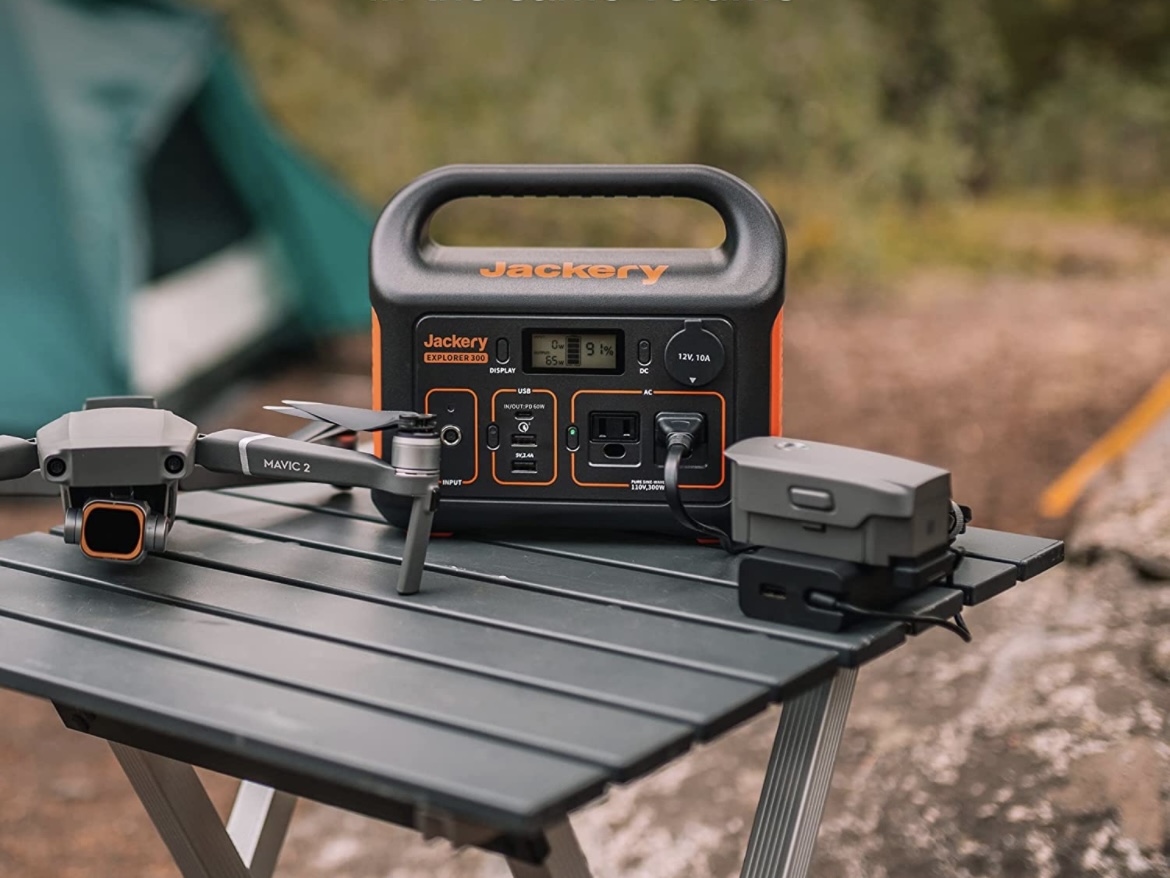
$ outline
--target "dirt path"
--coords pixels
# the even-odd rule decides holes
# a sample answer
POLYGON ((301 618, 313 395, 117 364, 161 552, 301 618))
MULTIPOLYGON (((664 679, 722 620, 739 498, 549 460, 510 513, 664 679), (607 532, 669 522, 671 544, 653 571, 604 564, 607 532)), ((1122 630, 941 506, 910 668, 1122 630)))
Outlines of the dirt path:
MULTIPOLYGON (((854 444, 926 460, 952 469, 959 498, 974 507, 979 525, 1060 533, 1064 523, 1037 521, 1034 503, 1039 492, 1170 366, 1170 251, 1127 233, 1083 237, 1074 229, 1056 242, 1080 252, 1090 245, 1149 254, 1144 270, 1043 279, 920 277, 897 299, 865 302, 791 289, 786 327, 786 432, 791 435, 854 444)), ((15 878, 95 878, 110 875, 175 876, 165 852, 103 743, 64 730, 50 706, 10 693, 0 693, 0 873, 15 878)), ((735 875, 748 831, 775 717, 772 713, 583 814, 578 826, 601 874, 620 868, 652 876, 735 875)), ((863 673, 825 822, 835 839, 847 833, 849 810, 874 807, 898 792, 867 781, 892 776, 888 743, 914 734, 918 719, 950 708, 929 684, 938 662, 963 658, 960 645, 935 633, 863 673)), ((425 846, 407 833, 310 804, 301 804, 280 874, 292 878, 326 874, 356 878, 425 874, 503 874, 501 865, 470 851, 453 858, 446 846, 425 846)), ((250 410, 289 392, 363 404, 366 396, 363 379, 325 374, 318 366, 240 396, 235 404, 250 410)), ((18 505, 0 502, 0 537, 47 526, 58 518, 54 504, 18 505)), ((823 846, 816 867, 819 876, 850 875, 849 865, 823 846)), ((995 635, 998 613, 992 608, 970 614, 976 635, 995 635)), ((212 790, 221 806, 230 798, 230 783, 214 778, 212 790)), ((1061 876, 1097 874, 1086 869, 1061 876)))

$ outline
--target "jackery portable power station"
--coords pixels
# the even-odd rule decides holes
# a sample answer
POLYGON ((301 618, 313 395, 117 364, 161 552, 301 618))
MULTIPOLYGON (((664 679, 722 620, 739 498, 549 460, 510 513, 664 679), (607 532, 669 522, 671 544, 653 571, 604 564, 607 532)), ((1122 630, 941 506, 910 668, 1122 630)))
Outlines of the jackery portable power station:
MULTIPOLYGON (((439 531, 551 526, 680 531, 664 498, 665 439, 672 414, 700 423, 697 442, 679 469, 681 496, 695 520, 727 528, 731 491, 724 449, 739 439, 782 432, 782 314, 786 252, 783 230, 772 208, 754 189, 730 174, 703 165, 476 165, 444 167, 423 175, 398 193, 382 212, 371 241, 370 290, 373 309, 373 407, 423 411, 436 415, 442 439, 442 499, 434 525, 439 531), (724 243, 711 249, 488 248, 438 245, 429 235, 428 221, 441 206, 456 199, 482 196, 611 197, 684 197, 705 202, 718 212, 727 228, 724 243)), ((405 527, 410 508, 392 495, 374 491, 374 501, 389 522, 405 527)))

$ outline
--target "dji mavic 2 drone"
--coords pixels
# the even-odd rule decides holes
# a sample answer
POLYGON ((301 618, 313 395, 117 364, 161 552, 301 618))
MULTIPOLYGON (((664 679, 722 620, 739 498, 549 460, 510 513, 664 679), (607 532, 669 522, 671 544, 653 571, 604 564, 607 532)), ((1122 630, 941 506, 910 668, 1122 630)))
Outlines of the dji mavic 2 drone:
POLYGON ((273 480, 317 482, 343 487, 367 487, 413 499, 397 587, 401 595, 418 592, 438 494, 441 443, 432 416, 408 412, 376 412, 340 406, 286 401, 286 405, 269 409, 319 422, 288 438, 232 429, 201 435, 194 424, 156 405, 150 397, 109 397, 88 400, 81 411, 68 413, 39 429, 34 441, 0 435, 0 481, 41 477, 48 486, 59 488, 65 512, 64 539, 92 558, 128 563, 140 563, 147 553, 162 552, 175 517, 178 490, 273 480), (361 431, 382 432, 390 442, 389 462, 359 450, 318 443, 361 431), (235 476, 231 479, 208 477, 205 471, 235 476))

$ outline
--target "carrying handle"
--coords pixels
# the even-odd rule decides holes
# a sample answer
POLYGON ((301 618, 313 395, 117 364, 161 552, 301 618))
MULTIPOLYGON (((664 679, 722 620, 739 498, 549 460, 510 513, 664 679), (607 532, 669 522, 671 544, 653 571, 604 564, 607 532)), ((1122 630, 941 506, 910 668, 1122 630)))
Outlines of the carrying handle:
POLYGON ((689 197, 707 204, 718 212, 726 226, 726 238, 721 248, 730 261, 738 254, 757 252, 757 248, 783 248, 783 233, 771 207, 756 191, 740 179, 724 171, 704 165, 450 165, 424 174, 399 192, 386 207, 378 223, 374 241, 380 246, 399 246, 416 258, 422 246, 436 246, 425 233, 431 218, 444 205, 457 199, 473 197, 689 197))

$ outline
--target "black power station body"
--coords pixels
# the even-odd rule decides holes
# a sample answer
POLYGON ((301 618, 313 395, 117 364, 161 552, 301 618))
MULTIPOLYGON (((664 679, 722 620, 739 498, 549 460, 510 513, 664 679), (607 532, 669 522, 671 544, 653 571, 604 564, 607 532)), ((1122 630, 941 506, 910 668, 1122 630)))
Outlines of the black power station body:
MULTIPOLYGON (((423 175, 398 193, 381 214, 371 242, 374 408, 422 410, 436 415, 442 438, 442 499, 435 524, 438 530, 562 526, 677 531, 664 497, 665 439, 656 423, 664 413, 698 413, 704 422, 700 441, 681 467, 681 495, 696 520, 726 528, 730 519, 730 470, 722 451, 737 440, 782 431, 782 313, 786 251, 783 230, 772 208, 754 189, 730 174, 706 166, 447 166, 423 175), (579 196, 686 197, 706 202, 720 214, 727 229, 724 243, 712 249, 491 248, 439 246, 428 234, 428 221, 441 206, 456 199, 482 196, 579 196)), ((373 500, 390 523, 405 527, 408 509, 395 496, 375 491, 373 500)))

